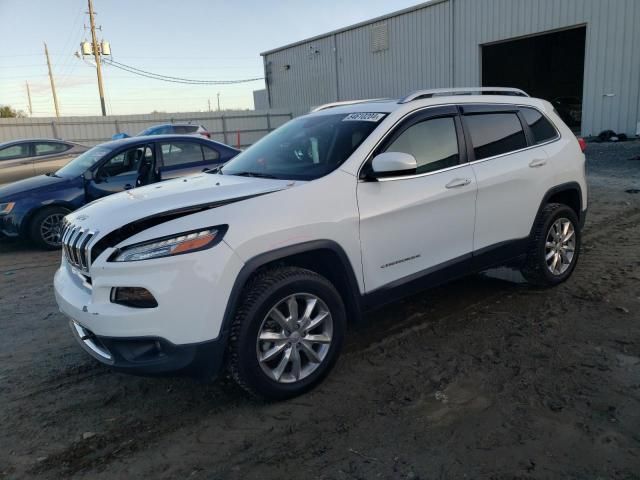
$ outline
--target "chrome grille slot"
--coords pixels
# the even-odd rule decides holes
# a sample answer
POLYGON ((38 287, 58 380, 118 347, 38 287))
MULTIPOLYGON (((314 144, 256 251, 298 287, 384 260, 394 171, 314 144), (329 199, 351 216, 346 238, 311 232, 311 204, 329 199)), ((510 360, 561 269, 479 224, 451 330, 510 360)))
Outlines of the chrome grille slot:
POLYGON ((98 232, 77 226, 66 221, 63 226, 62 243, 63 252, 69 264, 81 271, 88 273, 91 262, 91 250, 92 242, 95 238, 98 232))

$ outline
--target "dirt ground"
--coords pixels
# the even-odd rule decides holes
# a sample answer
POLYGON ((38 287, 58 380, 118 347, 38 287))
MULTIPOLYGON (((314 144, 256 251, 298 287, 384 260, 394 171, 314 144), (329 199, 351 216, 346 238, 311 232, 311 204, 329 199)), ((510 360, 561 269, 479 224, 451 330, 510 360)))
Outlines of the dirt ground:
POLYGON ((640 479, 640 195, 625 191, 640 188, 640 141, 621 144, 589 144, 590 209, 583 239, 583 253, 572 279, 553 290, 535 290, 520 282, 514 273, 478 275, 408 299, 367 316, 367 324, 350 329, 347 347, 330 377, 314 392, 285 403, 266 404, 250 400, 227 378, 207 385, 189 379, 141 378, 114 373, 98 364, 77 346, 55 304, 51 283, 60 253, 43 253, 10 241, 0 245, 0 478, 130 478, 277 479, 281 478, 356 479, 480 478, 503 479, 640 479))

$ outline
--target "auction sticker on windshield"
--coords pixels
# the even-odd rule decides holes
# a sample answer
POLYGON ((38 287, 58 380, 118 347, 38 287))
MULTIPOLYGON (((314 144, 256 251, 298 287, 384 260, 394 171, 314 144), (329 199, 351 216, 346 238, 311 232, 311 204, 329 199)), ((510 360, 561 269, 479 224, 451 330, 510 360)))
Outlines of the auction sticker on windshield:
POLYGON ((352 113, 346 116, 342 121, 364 121, 377 122, 384 118, 385 114, 381 113, 358 112, 360 113, 352 113))

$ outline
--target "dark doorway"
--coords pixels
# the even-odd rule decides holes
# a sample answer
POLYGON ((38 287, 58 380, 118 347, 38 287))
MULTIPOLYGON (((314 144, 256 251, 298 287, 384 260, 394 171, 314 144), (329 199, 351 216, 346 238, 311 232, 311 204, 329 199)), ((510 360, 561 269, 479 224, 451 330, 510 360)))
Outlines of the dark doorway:
POLYGON ((500 86, 521 88, 532 96, 543 98, 551 102, 565 122, 574 129, 579 129, 581 124, 586 26, 566 30, 482 46, 482 86, 500 86))

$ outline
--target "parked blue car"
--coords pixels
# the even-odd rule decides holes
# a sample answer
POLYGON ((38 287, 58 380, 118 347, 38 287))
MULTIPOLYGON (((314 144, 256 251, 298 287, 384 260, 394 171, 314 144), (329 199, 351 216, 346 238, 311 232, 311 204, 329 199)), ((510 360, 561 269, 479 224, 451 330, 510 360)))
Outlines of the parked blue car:
POLYGON ((77 157, 55 172, 26 179, 0 187, 0 236, 31 238, 38 246, 47 249, 59 248, 62 218, 70 212, 92 201, 114 193, 144 185, 213 169, 237 155, 240 151, 229 146, 200 137, 183 135, 161 135, 149 137, 133 137, 100 144, 77 157))

